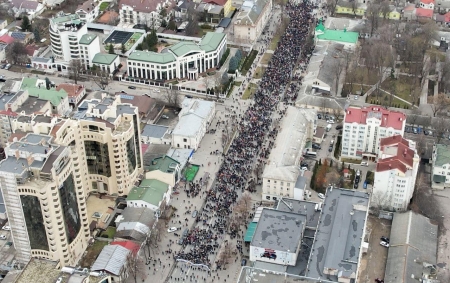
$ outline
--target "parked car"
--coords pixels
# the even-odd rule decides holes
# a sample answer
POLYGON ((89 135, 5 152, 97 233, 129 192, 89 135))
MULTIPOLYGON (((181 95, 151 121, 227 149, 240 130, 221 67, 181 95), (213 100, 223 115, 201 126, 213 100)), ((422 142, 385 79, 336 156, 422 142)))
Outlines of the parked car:
POLYGON ((10 231, 11 230, 10 226, 4 226, 3 225, 2 230, 10 231))
POLYGON ((197 217, 198 213, 197 209, 196 211, 195 209, 192 214, 192 217, 195 218, 197 217))
POLYGON ((166 115, 162 115, 161 118, 165 119, 169 119, 170 118, 166 115))
POLYGON ((308 167, 304 166, 302 167, 301 168, 302 171, 307 171, 308 169, 308 167))
POLYGON ((339 130, 343 128, 343 125, 337 125, 336 128, 336 130, 339 130))
POLYGON ((169 233, 171 233, 178 230, 178 228, 176 227, 171 227, 166 231, 169 233))
POLYGON ((326 121, 328 122, 326 123, 330 124, 334 124, 335 122, 335 121, 330 119, 326 121))
POLYGON ((357 183, 356 181, 354 184, 354 189, 357 189, 359 185, 358 181, 357 183))
POLYGON ((320 193, 319 192, 318 196, 320 199, 324 199, 325 198, 324 194, 320 193))
POLYGON ((11 68, 11 64, 7 64, 5 67, 6 70, 9 70, 11 68))
POLYGON ((194 97, 191 95, 185 95, 186 98, 192 99, 194 97))
POLYGON ((358 96, 356 94, 354 97, 354 100, 358 100, 358 96))
POLYGON ((385 242, 390 243, 390 239, 384 236, 383 235, 380 239, 380 240, 385 242))
POLYGON ((302 162, 300 166, 303 167, 309 167, 308 163, 303 162, 303 164, 302 162))
POLYGON ((189 231, 189 230, 187 227, 183 232, 182 237, 186 237, 188 235, 189 231))
POLYGON ((368 166, 368 162, 366 161, 362 161, 361 164, 361 166, 368 166))
POLYGON ((415 127, 413 127, 413 130, 412 130, 414 134, 418 134, 418 129, 415 127))
POLYGON ((333 151, 333 147, 331 144, 328 149, 329 152, 332 152, 333 151))
POLYGON ((411 127, 407 126, 405 128, 405 132, 407 133, 411 133, 411 127))
POLYGON ((312 146, 313 149, 321 149, 321 146, 318 144, 313 143, 312 146))
POLYGON ((6 66, 6 64, 2 64, 0 67, 0 69, 4 69, 6 66))
POLYGON ((136 87, 134 86, 128 86, 129 89, 136 89, 136 87))
POLYGON ((317 117, 318 119, 322 119, 322 115, 321 114, 317 114, 317 117))
POLYGON ((0 235, 0 239, 2 240, 6 240, 8 238, 4 235, 0 235))
POLYGON ((246 266, 247 260, 246 259, 242 259, 241 264, 241 266, 246 266))
POLYGON ((386 241, 381 241, 380 244, 381 245, 385 247, 389 248, 389 243, 385 242, 386 241))
POLYGON ((428 130, 424 130, 424 135, 429 135, 429 134, 428 130))

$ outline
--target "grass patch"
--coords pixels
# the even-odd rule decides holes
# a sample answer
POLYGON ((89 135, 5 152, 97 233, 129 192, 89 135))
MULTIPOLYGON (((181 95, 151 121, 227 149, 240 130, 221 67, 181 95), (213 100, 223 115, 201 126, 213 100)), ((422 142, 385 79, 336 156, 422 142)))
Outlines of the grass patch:
POLYGON ((116 228, 114 227, 107 227, 107 229, 101 233, 100 237, 109 238, 109 239, 113 239, 114 236, 116 232, 116 228))
POLYGON ((375 90, 370 96, 366 98, 366 102, 369 103, 383 106, 384 107, 394 107, 398 108, 407 109, 411 108, 411 105, 395 97, 392 97, 392 103, 391 100, 391 95, 386 93, 381 88, 379 96, 378 94, 377 96, 377 91, 375 90))
POLYGON ((81 260, 79 264, 82 267, 90 268, 96 259, 103 248, 104 246, 108 245, 108 241, 96 241, 86 249, 85 255, 81 260))
MULTIPOLYGON (((378 79, 378 74, 376 69, 371 69, 373 68, 368 69, 364 67, 358 66, 355 70, 356 77, 353 80, 354 84, 356 83, 358 84, 369 85, 371 86, 377 83, 378 79)), ((349 83, 349 77, 346 78, 346 83, 349 83)))
POLYGON ((367 91, 369 91, 371 87, 372 86, 369 86, 358 84, 353 83, 352 87, 350 84, 345 84, 342 90, 341 95, 343 97, 347 97, 350 93, 353 95, 355 95, 357 91, 361 91, 363 96, 367 91))
POLYGON ((411 94, 410 90, 410 86, 414 84, 415 79, 414 77, 404 76, 401 75, 397 77, 399 78, 393 79, 389 77, 385 79, 381 85, 381 89, 385 90, 392 93, 397 96, 409 102, 413 103, 413 97, 409 94, 411 94))
POLYGON ((256 79, 261 79, 263 76, 266 70, 266 67, 257 67, 256 70, 254 77, 256 79))
POLYGON ((109 7, 110 3, 111 2, 102 2, 99 7, 100 12, 101 11, 104 11, 109 7))
POLYGON ((262 58, 260 62, 262 64, 268 64, 273 55, 274 54, 269 53, 265 53, 262 58))
POLYGON ((242 85, 242 81, 235 81, 234 84, 236 86, 241 86, 242 85))
POLYGON ((244 63, 242 65, 241 70, 241 74, 245 76, 248 71, 253 63, 258 53, 258 51, 254 50, 252 50, 245 59, 244 63))
POLYGON ((253 83, 250 83, 246 90, 245 91, 242 97, 242 99, 248 99, 252 97, 256 91, 257 89, 257 85, 253 83))
POLYGON ((355 159, 345 158, 341 158, 341 162, 348 163, 356 164, 360 164, 361 162, 361 160, 355 159))
POLYGON ((269 50, 273 50, 274 51, 276 49, 281 38, 281 35, 279 34, 275 34, 271 41, 269 46, 269 50))

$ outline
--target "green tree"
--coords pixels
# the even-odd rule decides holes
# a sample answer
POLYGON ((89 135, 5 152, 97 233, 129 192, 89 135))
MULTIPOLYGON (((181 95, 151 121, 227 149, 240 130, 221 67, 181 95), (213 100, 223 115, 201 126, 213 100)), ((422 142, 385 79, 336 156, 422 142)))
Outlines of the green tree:
POLYGON ((221 79, 221 84, 224 85, 228 83, 229 82, 229 78, 227 73, 225 72, 224 72, 221 79))
POLYGON ((333 160, 330 160, 330 167, 333 167, 333 160))
POLYGON ((235 56, 231 58, 229 62, 229 72, 231 73, 235 72, 238 67, 239 63, 238 59, 235 56))
POLYGON ((162 28, 163 27, 167 27, 167 22, 164 18, 161 23, 162 28))
POLYGON ((121 48, 121 53, 124 54, 126 53, 126 50, 125 45, 126 44, 122 43, 121 48))
POLYGON ((238 60, 239 63, 242 59, 242 53, 240 49, 238 49, 235 54, 235 56, 238 60))
POLYGON ((21 27, 22 31, 30 31, 31 29, 31 24, 29 18, 27 16, 23 16, 22 21, 21 27))
POLYGON ((40 42, 41 40, 41 38, 39 30, 35 27, 33 32, 34 34, 35 43, 36 42, 40 42))
POLYGON ((108 53, 111 54, 115 54, 114 47, 112 44, 111 42, 108 48, 108 53))
POLYGON ((160 13, 160 14, 163 18, 167 16, 167 12, 166 9, 162 9, 160 13))
POLYGON ((174 31, 178 28, 177 27, 174 21, 170 21, 167 28, 171 30, 175 30, 174 31))

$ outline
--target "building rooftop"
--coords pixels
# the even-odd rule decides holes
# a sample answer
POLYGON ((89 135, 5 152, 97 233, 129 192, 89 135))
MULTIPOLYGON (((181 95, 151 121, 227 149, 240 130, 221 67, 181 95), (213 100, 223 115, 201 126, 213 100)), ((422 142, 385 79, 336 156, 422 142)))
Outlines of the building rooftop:
POLYGON ((147 95, 138 95, 125 93, 119 92, 121 93, 116 93, 116 98, 119 97, 121 102, 122 103, 126 104, 130 104, 138 109, 139 114, 143 116, 147 116, 155 107, 157 103, 155 99, 147 95))
POLYGON ((450 146, 448 146, 444 144, 437 144, 435 145, 436 151, 436 155, 434 163, 435 166, 442 166, 450 163, 450 146))
POLYGON ((146 124, 143 129, 141 136, 144 136, 154 138, 163 138, 166 133, 167 133, 169 127, 165 126, 150 124, 146 124))
POLYGON ((399 137, 402 139, 389 137, 381 139, 380 144, 384 144, 380 148, 380 155, 377 162, 376 172, 386 171, 395 168, 399 170, 404 173, 412 168, 414 163, 415 157, 418 161, 419 158, 415 150, 415 143, 410 143, 399 135, 393 137, 399 137), (389 139, 386 141, 384 140, 389 139))
POLYGON ((169 50, 174 53, 177 57, 180 57, 185 55, 191 52, 201 51, 201 50, 197 44, 190 42, 183 42, 181 41, 170 47, 169 50))
POLYGON ((307 229, 316 229, 319 222, 320 211, 316 211, 315 207, 316 207, 317 203, 313 202, 298 200, 290 198, 280 198, 280 200, 278 201, 276 209, 281 211, 297 213, 297 214, 306 216, 306 221, 305 225, 307 229))
POLYGON ((381 121, 381 127, 390 128, 397 130, 403 130, 403 123, 406 119, 406 115, 401 112, 388 110, 380 106, 359 107, 353 106, 349 106, 346 111, 344 121, 345 123, 349 123, 366 124, 367 118, 376 118, 381 121))
POLYGON ((92 63, 95 64, 111 65, 116 59, 120 55, 114 54, 109 54, 97 53, 92 60, 92 63))
POLYGON ((36 97, 36 98, 48 101, 54 106, 58 106, 64 98, 67 98, 68 94, 64 89, 57 90, 55 89, 49 89, 51 90, 46 89, 44 80, 39 80, 36 78, 22 78, 21 90, 27 90, 30 97, 36 97))
POLYGON ((338 276, 342 279, 348 278, 348 280, 356 278, 361 246, 368 212, 369 194, 362 192, 351 190, 333 188, 335 189, 328 189, 324 202, 318 228, 312 250, 308 266, 307 276, 312 278, 338 281, 338 276))
POLYGON ((159 170, 166 173, 173 173, 175 172, 175 168, 179 165, 179 162, 172 158, 166 155, 163 156, 155 158, 151 161, 151 165, 147 166, 147 171, 150 171, 159 170))
POLYGON ((125 241, 116 241, 109 243, 112 245, 119 245, 127 249, 135 254, 139 251, 140 247, 137 243, 136 243, 132 241, 129 240, 125 241))
POLYGON ((258 265, 263 265, 264 268, 256 268, 248 266, 244 266, 241 270, 238 278, 236 282, 239 283, 247 283, 251 282, 266 283, 293 283, 291 282, 300 283, 329 283, 334 282, 323 279, 319 281, 315 279, 302 276, 295 275, 283 272, 284 271, 273 272, 271 268, 266 267, 269 263, 262 262, 258 262, 258 265))
POLYGON ((149 62, 163 64, 169 63, 171 62, 175 62, 176 60, 175 56, 171 53, 170 52, 164 53, 159 53, 148 51, 139 51, 135 50, 129 55, 128 60, 131 60, 149 62))
POLYGON ((64 15, 66 16, 55 17, 50 19, 51 23, 61 25, 59 24, 72 23, 76 24, 80 23, 80 19, 78 15, 76 14, 75 14, 64 15))
POLYGON ((219 46, 223 39, 226 35, 224 33, 208 32, 207 32, 202 38, 199 44, 200 48, 206 52, 211 52, 216 50, 219 46))
POLYGON ((424 265, 429 264, 436 265, 437 261, 437 242, 438 226, 434 224, 426 217, 410 211, 405 213, 394 213, 390 238, 390 247, 388 251, 388 255, 384 279, 386 283, 414 283, 420 281, 424 269, 424 265))
POLYGON ((268 163, 265 168, 263 174, 263 178, 282 180, 294 182, 296 181, 299 174, 299 160, 303 153, 304 147, 307 141, 312 138, 316 115, 316 111, 312 109, 297 108, 292 106, 288 106, 286 113, 280 124, 280 130, 275 141, 275 145, 271 151, 268 159, 268 163))
POLYGON ((205 120, 211 113, 215 108, 215 103, 213 102, 196 99, 185 98, 182 103, 182 109, 179 114, 179 121, 173 130, 172 135, 187 136, 185 137, 195 136, 201 130, 202 126, 205 122, 205 120))
MULTIPOLYGON (((88 45, 92 43, 95 39, 96 37, 97 39, 97 35, 93 34, 85 34, 80 38, 79 43, 79 44, 88 45)), ((88 1, 89 2, 84 2, 86 3, 90 2, 88 1)))
POLYGON ((43 259, 31 258, 31 259, 26 266, 23 271, 18 277, 15 282, 18 283, 27 283, 31 282, 36 283, 46 283, 55 282, 60 276, 61 271, 57 268, 58 266, 58 262, 43 259))
POLYGON ((117 276, 121 274, 123 268, 127 261, 127 258, 130 251, 126 248, 120 245, 106 245, 102 250, 94 263, 91 268, 92 271, 105 271, 109 273, 117 276))
POLYGON ((164 200, 164 196, 169 189, 169 185, 163 182, 153 179, 143 179, 138 187, 134 187, 129 193, 127 197, 127 201, 135 201, 140 200, 159 207, 160 203, 164 200))
POLYGON ((251 242, 251 246, 295 253, 298 252, 297 248, 299 247, 302 235, 305 228, 306 216, 297 214, 292 212, 281 211, 264 208, 261 215, 255 232, 251 242))
POLYGON ((69 97, 76 97, 80 95, 84 90, 84 88, 82 85, 67 83, 59 83, 56 89, 58 91, 63 90, 67 93, 69 97))
POLYGON ((239 12, 236 17, 237 21, 235 21, 235 25, 255 26, 257 25, 259 17, 267 4, 270 3, 268 0, 246 0, 248 1, 244 1, 241 7, 239 12))
POLYGON ((319 21, 319 23, 316 28, 316 35, 319 40, 323 40, 339 42, 356 44, 358 41, 359 34, 358 32, 354 32, 348 31, 344 27, 344 30, 333 30, 325 28, 325 27, 321 21, 319 21))

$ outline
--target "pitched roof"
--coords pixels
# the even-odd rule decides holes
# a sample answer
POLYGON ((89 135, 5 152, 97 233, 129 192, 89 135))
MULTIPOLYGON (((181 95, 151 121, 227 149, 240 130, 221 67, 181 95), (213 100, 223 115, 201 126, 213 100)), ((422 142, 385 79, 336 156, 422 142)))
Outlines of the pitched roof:
POLYGON ((94 263, 91 268, 92 271, 105 271, 109 273, 113 274, 117 276, 121 274, 123 268, 126 263, 127 258, 130 251, 126 248, 120 245, 106 245, 102 250, 94 263))
POLYGON ((39 4, 39 2, 35 1, 23 1, 21 7, 22 9, 31 10, 36 10, 39 4))
POLYGON ((121 92, 116 92, 115 95, 120 97, 121 101, 121 103, 128 103, 138 108, 138 112, 143 114, 146 115, 152 110, 153 110, 156 105, 156 99, 146 95, 138 95, 125 93, 121 92))
POLYGON ((433 9, 420 8, 416 8, 416 15, 417 17, 421 17, 432 18, 433 14, 433 9))
POLYGON ((178 43, 170 47, 169 50, 173 52, 176 56, 180 57, 185 55, 191 52, 200 51, 202 50, 194 43, 190 42, 178 42, 178 43))
POLYGON ((204 3, 209 3, 217 5, 223 6, 230 0, 203 0, 204 3))
POLYGON ((62 89, 63 90, 67 93, 69 97, 76 97, 82 93, 84 89, 84 88, 82 85, 66 83, 62 83, 58 85, 56 89, 58 91, 62 89))
POLYGON ((450 146, 449 146, 442 144, 436 144, 436 155, 434 164, 437 166, 442 166, 450 163, 450 146))
POLYGON ((396 142, 393 141, 392 137, 385 138, 380 140, 380 149, 384 155, 385 153, 390 157, 382 158, 378 159, 377 164, 376 172, 380 172, 389 170, 393 169, 397 169, 405 173, 407 170, 412 168, 414 163, 414 158, 416 155, 415 151, 409 147, 409 141, 402 139, 398 139, 402 136, 397 135, 396 142))
POLYGON ((380 148, 383 148, 384 146, 391 145, 395 145, 399 143, 401 143, 409 147, 409 141, 405 139, 400 135, 394 135, 394 136, 383 138, 380 141, 380 148))
POLYGON ((97 36, 98 35, 92 34, 85 34, 80 38, 79 43, 80 44, 88 45, 90 44, 94 41, 97 36))
POLYGON ((388 255, 384 279, 386 283, 412 283, 417 282, 417 278, 421 278, 424 267, 424 263, 433 264, 437 264, 437 237, 438 229, 437 225, 431 223, 429 219, 419 214, 410 211, 405 213, 394 213, 390 238, 390 247, 388 251, 388 255))
POLYGON ((93 65, 94 64, 98 64, 111 65, 116 59, 119 55, 115 54, 107 54, 97 53, 92 60, 93 65))
POLYGON ((406 116, 403 112, 391 111, 379 106, 357 107, 352 106, 347 108, 344 119, 345 123, 351 123, 366 124, 366 119, 376 117, 374 118, 382 119, 381 123, 381 127, 391 127, 397 130, 401 130, 403 126, 403 122, 406 118, 406 116))
POLYGON ((97 3, 92 0, 89 0, 85 2, 77 7, 77 10, 82 10, 86 12, 90 12, 90 11, 94 10, 97 5, 97 3))
POLYGON ((68 96, 67 92, 63 89, 58 90, 52 89, 49 90, 44 87, 40 88, 36 87, 37 82, 37 78, 23 78, 22 81, 21 89, 25 90, 25 88, 28 92, 29 96, 36 97, 40 99, 48 101, 54 106, 58 106, 61 102, 62 100, 68 96))
POLYGON ((172 62, 175 62, 176 60, 175 56, 171 53, 170 52, 164 53, 159 53, 148 51, 138 51, 136 50, 132 52, 128 58, 128 60, 144 61, 145 62, 164 64, 172 62))
POLYGON ((163 1, 153 0, 120 0, 119 5, 120 10, 124 5, 132 7, 134 11, 136 11, 144 13, 150 13, 154 11, 156 11, 158 4, 162 5, 163 1))
POLYGON ((202 38, 199 44, 200 48, 206 52, 208 52, 215 51, 219 46, 225 36, 225 33, 207 32, 202 38))
POLYGON ((135 254, 139 251, 140 246, 136 243, 132 241, 128 240, 129 241, 116 241, 109 243, 112 245, 119 245, 127 249, 135 254))
POLYGON ((420 2, 424 4, 431 4, 431 3, 435 4, 435 0, 421 0, 420 2))
POLYGON ((144 179, 138 187, 134 187, 129 193, 127 197, 127 201, 132 201, 141 200, 148 203, 153 205, 159 207, 160 203, 164 200, 164 194, 169 190, 169 185, 165 183, 158 180, 152 179, 144 179))
POLYGON ((7 43, 5 44, 10 44, 14 42, 14 38, 8 35, 9 34, 5 34, 1 36, 0 37, 0 42, 7 43))

